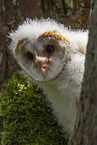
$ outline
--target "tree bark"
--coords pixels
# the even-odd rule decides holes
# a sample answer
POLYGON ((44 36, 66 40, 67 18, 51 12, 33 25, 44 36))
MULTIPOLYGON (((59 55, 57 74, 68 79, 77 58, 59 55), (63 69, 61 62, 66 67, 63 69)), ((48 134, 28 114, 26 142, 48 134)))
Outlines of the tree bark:
POLYGON ((88 47, 86 57, 85 69, 85 73, 83 82, 81 98, 81 110, 80 119, 76 130, 72 141, 71 144, 72 145, 96 145, 97 143, 97 0, 93 0, 93 10, 92 14, 90 30, 89 37, 88 47))
MULTIPOLYGON (((17 64, 16 66, 16 61, 15 61, 7 48, 8 48, 8 45, 10 41, 8 37, 7 38, 8 33, 11 29, 16 28, 16 26, 20 21, 20 20, 17 14, 18 8, 18 2, 17 0, 15 4, 11 1, 13 0, 1 0, 0 3, 0 90, 4 88, 4 84, 7 83, 7 82, 12 75, 15 70, 18 69, 17 64)), ((3 118, 0 117, 0 143, 1 141, 1 133, 3 130, 3 118)))
POLYGON ((2 0, 0 6, 1 13, 0 14, 0 22, 1 26, 0 31, 0 89, 2 89, 4 84, 5 83, 6 83, 8 79, 12 76, 13 72, 17 69, 16 63, 12 56, 9 52, 8 47, 10 41, 8 37, 7 38, 8 34, 8 33, 11 29, 16 28, 16 26, 20 21, 20 19, 17 14, 18 8, 18 2, 14 4, 12 1, 13 0, 2 0))
POLYGON ((90 11, 91 5, 90 0, 71 0, 71 2, 67 0, 41 0, 41 7, 43 11, 44 15, 44 17, 49 17, 53 18, 58 21, 59 21, 69 27, 69 26, 76 29, 78 28, 82 28, 85 29, 89 28, 89 21, 90 11))

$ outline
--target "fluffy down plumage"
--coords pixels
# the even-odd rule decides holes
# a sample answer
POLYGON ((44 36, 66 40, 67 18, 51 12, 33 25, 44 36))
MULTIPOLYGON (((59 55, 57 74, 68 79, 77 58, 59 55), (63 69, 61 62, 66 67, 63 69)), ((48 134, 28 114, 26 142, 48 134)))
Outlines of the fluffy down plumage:
POLYGON ((83 78, 84 68, 85 55, 88 38, 88 31, 83 32, 85 31, 80 30, 74 31, 70 30, 63 25, 53 20, 49 19, 42 19, 38 20, 38 19, 33 20, 27 19, 23 24, 19 25, 19 26, 16 31, 11 32, 9 37, 13 40, 12 41, 9 47, 12 51, 17 61, 21 67, 25 72, 31 78, 32 82, 37 84, 42 88, 48 99, 51 104, 55 117, 60 125, 63 126, 63 130, 66 131, 68 136, 70 136, 73 132, 77 113, 80 94, 81 88, 81 83, 83 78))

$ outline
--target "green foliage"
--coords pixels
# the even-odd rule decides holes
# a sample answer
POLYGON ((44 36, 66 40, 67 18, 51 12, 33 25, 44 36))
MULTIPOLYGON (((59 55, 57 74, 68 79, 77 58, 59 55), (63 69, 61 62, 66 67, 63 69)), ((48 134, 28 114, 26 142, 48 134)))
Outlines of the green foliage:
POLYGON ((0 93, 1 100, 0 109, 0 114, 4 119, 4 131, 2 134, 2 145, 60 145, 67 144, 67 142, 64 137, 63 133, 61 131, 61 127, 58 126, 51 112, 52 112, 50 108, 49 109, 45 101, 45 97, 42 93, 41 89, 37 88, 37 86, 33 85, 26 81, 23 77, 16 73, 5 87, 5 91, 2 93, 0 93))

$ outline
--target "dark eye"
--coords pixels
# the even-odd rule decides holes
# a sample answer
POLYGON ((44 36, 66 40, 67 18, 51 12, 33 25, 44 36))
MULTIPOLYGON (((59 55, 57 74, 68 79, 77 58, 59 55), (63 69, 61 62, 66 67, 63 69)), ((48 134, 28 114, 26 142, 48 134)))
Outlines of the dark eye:
POLYGON ((33 60, 33 55, 29 52, 26 53, 27 59, 32 60, 33 60))
POLYGON ((46 48, 48 53, 53 53, 55 49, 53 45, 47 45, 47 47, 46 48))

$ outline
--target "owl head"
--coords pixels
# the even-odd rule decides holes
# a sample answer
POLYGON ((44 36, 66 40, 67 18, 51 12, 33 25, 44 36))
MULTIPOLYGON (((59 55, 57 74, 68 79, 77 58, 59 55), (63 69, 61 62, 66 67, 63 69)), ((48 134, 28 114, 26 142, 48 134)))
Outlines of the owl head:
POLYGON ((69 47, 70 43, 67 38, 62 35, 60 31, 60 26, 53 21, 47 20, 37 21, 39 20, 35 20, 31 21, 31 19, 29 22, 27 21, 19 27, 16 31, 11 33, 10 36, 12 40, 10 47, 12 49, 16 59, 18 63, 21 67, 26 73, 28 75, 33 79, 36 81, 44 82, 55 78, 60 73, 63 68, 65 64, 65 61, 67 57, 67 47, 69 47), (59 32, 58 30, 59 28, 59 32))

